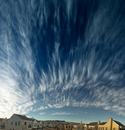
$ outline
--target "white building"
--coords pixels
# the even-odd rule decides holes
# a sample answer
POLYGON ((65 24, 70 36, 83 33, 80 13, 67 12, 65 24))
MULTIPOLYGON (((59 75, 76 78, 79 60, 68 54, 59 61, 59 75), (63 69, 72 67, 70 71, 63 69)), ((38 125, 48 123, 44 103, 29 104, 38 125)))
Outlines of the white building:
POLYGON ((7 130, 31 130, 33 126, 34 119, 30 118, 29 118, 24 115, 13 114, 8 120, 7 122, 6 129, 7 130))

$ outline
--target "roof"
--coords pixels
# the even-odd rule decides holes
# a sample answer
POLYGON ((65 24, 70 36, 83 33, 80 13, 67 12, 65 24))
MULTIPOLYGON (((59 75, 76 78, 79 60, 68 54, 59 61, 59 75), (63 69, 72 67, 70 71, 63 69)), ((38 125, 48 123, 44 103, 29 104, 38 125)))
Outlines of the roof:
POLYGON ((125 127, 125 124, 124 126, 121 122, 113 120, 115 121, 113 122, 115 122, 120 126, 125 127))
POLYGON ((87 125, 98 125, 98 122, 91 122, 87 125))
POLYGON ((13 114, 13 116, 17 116, 23 120, 35 121, 34 120, 36 119, 30 118, 29 118, 26 116, 25 115, 13 114))
POLYGON ((100 122, 99 125, 103 125, 107 123, 106 122, 100 122))

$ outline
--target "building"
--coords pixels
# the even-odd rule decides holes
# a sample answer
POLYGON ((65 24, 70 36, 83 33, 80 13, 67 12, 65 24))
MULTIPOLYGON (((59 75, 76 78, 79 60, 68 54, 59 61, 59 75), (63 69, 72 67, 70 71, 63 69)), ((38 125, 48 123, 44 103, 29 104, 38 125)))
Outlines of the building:
POLYGON ((41 129, 42 129, 43 125, 41 121, 35 120, 32 122, 32 128, 33 130, 38 129, 36 130, 41 129))
POLYGON ((64 130, 72 130, 73 128, 73 123, 64 123, 64 130))
POLYGON ((9 119, 5 118, 0 118, 0 130, 125 130, 125 126, 121 123, 118 121, 114 120, 111 118, 109 118, 107 122, 91 122, 87 124, 79 123, 72 122, 68 122, 57 120, 40 121, 36 120, 32 118, 29 118, 26 116, 25 115, 13 114, 9 119))
POLYGON ((13 114, 7 121, 6 128, 6 130, 31 130, 33 126, 34 119, 30 118, 29 118, 24 115, 13 114))
POLYGON ((81 121, 81 123, 72 123, 72 130, 84 130, 84 125, 81 121))
POLYGON ((112 119, 113 118, 109 118, 107 122, 102 124, 100 123, 98 126, 98 130, 125 130, 125 126, 121 123, 112 119))
POLYGON ((98 130, 98 126, 99 122, 92 122, 88 124, 87 123, 84 127, 84 130, 98 130))

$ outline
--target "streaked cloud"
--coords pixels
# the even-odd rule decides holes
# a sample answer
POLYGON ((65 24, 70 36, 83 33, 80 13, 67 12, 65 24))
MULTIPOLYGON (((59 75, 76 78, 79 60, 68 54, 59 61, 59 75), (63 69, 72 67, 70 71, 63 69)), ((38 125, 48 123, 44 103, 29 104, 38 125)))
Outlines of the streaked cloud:
MULTIPOLYGON (((125 28, 124 23, 125 19, 122 14, 124 9, 120 11, 119 7, 122 3, 118 2, 100 2, 98 1, 90 5, 90 1, 84 3, 80 2, 76 2, 73 0, 59 2, 51 0, 49 2, 44 0, 38 1, 31 0, 31 1, 18 0, 17 2, 12 1, 6 2, 3 1, 0 6, 0 16, 1 20, 0 25, 0 96, 0 116, 4 117, 9 116, 13 113, 21 113, 38 112, 42 115, 45 115, 44 110, 51 109, 60 109, 66 107, 81 107, 85 108, 90 107, 95 107, 114 112, 121 115, 125 115, 125 83, 124 79, 125 75, 124 67, 125 63, 125 47, 123 43, 125 42, 124 33, 125 28), (79 5, 86 8, 81 9, 79 13, 79 5), (13 4, 13 8, 9 8, 12 6, 13 4)), ((70 113, 61 111, 63 112, 57 112, 51 114, 53 115, 69 115, 70 113)))
POLYGON ((51 115, 56 116, 66 116, 71 115, 71 113, 65 112, 54 112, 56 113, 52 113, 51 115))

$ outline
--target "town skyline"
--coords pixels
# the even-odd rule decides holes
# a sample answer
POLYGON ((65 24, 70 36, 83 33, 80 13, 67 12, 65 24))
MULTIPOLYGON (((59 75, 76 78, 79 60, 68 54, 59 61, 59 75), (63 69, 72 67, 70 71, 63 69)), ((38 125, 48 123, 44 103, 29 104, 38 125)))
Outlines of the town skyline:
MULTIPOLYGON (((81 121, 78 122, 76 121, 77 122, 69 120, 53 119, 49 119, 45 120, 47 119, 42 119, 36 118, 32 116, 32 117, 25 114, 23 114, 13 113, 10 117, 6 118, 8 117, 3 118, 3 119, 8 119, 12 117, 14 115, 20 116, 24 116, 25 117, 33 120, 44 121, 56 121, 63 122, 67 122, 71 123, 69 122, 74 123, 87 124, 91 123, 92 122, 101 122, 99 123, 104 122, 105 122, 111 118, 112 119, 116 119, 112 117, 111 116, 106 118, 107 119, 102 120, 98 119, 100 120, 89 120, 87 123, 85 120, 85 122, 81 120, 81 121)), ((125 124, 125 122, 120 122, 124 124, 125 124)), ((0 117, 0 118, 1 120, 2 118, 0 117)))
MULTIPOLYGON (((48 121, 61 121, 72 122, 76 123, 74 122, 79 123, 85 123, 96 122, 94 121, 99 122, 103 122, 109 119, 110 118, 112 118, 118 120, 124 124, 125 124, 125 120, 120 120, 120 117, 119 119, 116 115, 116 117, 112 117, 110 114, 110 116, 106 116, 102 118, 96 117, 98 118, 92 118, 90 117, 87 121, 85 117, 84 117, 80 120, 76 120, 72 119, 74 120, 64 118, 60 119, 60 117, 56 118, 58 117, 53 118, 55 117, 47 118, 43 118, 42 115, 36 116, 35 115, 33 116, 29 114, 23 114, 17 113, 13 113, 12 115, 8 117, 1 117, 7 119, 12 118, 10 117, 15 114, 18 115, 23 115, 28 117, 29 118, 36 119, 34 120, 48 121)), ((68 115, 67 116, 68 118, 68 115)))
POLYGON ((98 121, 96 121, 87 123, 79 122, 81 123, 74 122, 70 122, 58 120, 49 120, 45 121, 41 120, 38 120, 34 118, 27 117, 26 115, 14 114, 9 118, 7 119, 8 118, 2 119, 4 118, 0 118, 0 130, 100 130, 104 129, 111 130, 123 130, 125 129, 125 125, 118 121, 110 117, 107 121, 102 121, 104 122, 98 121))

